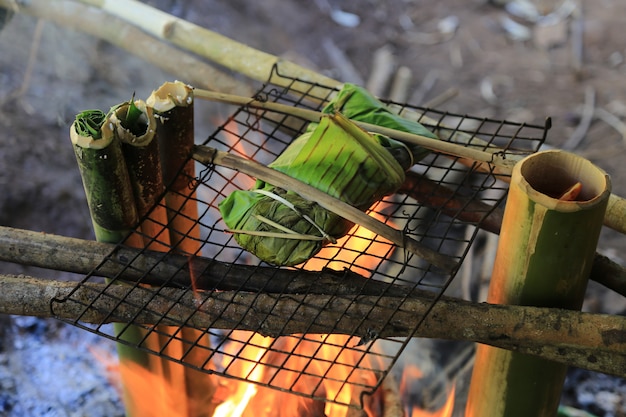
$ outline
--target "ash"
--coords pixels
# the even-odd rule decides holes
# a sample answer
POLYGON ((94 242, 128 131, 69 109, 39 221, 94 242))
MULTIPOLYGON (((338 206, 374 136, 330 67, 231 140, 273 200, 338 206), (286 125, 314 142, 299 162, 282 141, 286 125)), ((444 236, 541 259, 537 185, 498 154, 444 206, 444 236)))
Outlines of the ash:
POLYGON ((30 317, 13 317, 3 316, 1 320, 2 346, 0 353, 0 415, 8 417, 33 417, 37 416, 54 417, 86 416, 95 417, 115 417, 124 415, 123 406, 117 386, 117 358, 114 343, 108 340, 85 331, 52 319, 41 319, 30 317))

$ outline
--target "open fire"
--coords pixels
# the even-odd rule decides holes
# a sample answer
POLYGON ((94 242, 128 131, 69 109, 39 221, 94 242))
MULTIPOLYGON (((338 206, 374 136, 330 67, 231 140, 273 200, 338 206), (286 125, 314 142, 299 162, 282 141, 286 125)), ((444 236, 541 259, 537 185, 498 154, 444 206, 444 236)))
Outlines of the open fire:
MULTIPOLYGON (((276 339, 245 331, 230 331, 211 344, 217 353, 206 368, 219 374, 230 375, 233 379, 214 375, 216 388, 211 400, 216 407, 212 415, 216 417, 261 415, 287 417, 310 416, 349 416, 362 415, 370 417, 397 416, 451 416, 454 402, 454 390, 450 391, 444 405, 438 411, 428 411, 409 403, 412 396, 401 392, 413 386, 406 381, 422 377, 417 363, 405 368, 400 388, 392 381, 372 393, 370 388, 376 385, 389 363, 382 363, 381 357, 392 357, 379 343, 361 350, 356 347, 373 343, 345 335, 333 334, 315 334, 293 335, 276 339), (401 403, 401 397, 407 400, 406 404, 401 403), (294 392, 308 394, 295 396, 294 392)), ((349 267, 351 271, 368 277, 376 270, 382 260, 392 256, 395 246, 363 227, 356 226, 336 245, 330 245, 304 264, 304 269, 313 270, 332 268, 338 270, 349 267)), ((223 139, 233 152, 249 157, 259 151, 258 145, 242 140, 237 123, 232 117, 223 126, 223 139)), ((253 185, 254 180, 244 175, 236 174, 228 187, 247 189, 253 185)), ((378 202, 373 206, 372 216, 393 226, 381 213, 392 206, 384 202, 378 202)), ((204 198, 200 189, 200 201, 211 201, 208 195, 204 198)))
MULTIPOLYGON (((437 410, 426 410, 408 400, 420 393, 409 393, 413 382, 423 376, 417 365, 407 366, 403 371, 399 389, 394 382, 384 385, 371 395, 362 395, 365 390, 354 387, 366 387, 375 383, 377 376, 373 366, 371 355, 357 355, 354 350, 342 350, 343 344, 350 343, 344 335, 313 335, 305 337, 295 346, 284 346, 286 353, 281 355, 267 349, 271 339, 260 335, 242 331, 235 331, 230 336, 231 341, 229 349, 237 353, 237 359, 224 359, 218 366, 230 368, 229 375, 236 375, 240 380, 215 376, 216 389, 210 402, 214 405, 213 417, 273 416, 286 417, 323 416, 412 417, 449 417, 453 414, 455 391, 454 386, 448 391, 445 403, 437 410), (271 379, 274 385, 290 391, 295 385, 304 384, 317 387, 314 399, 263 386, 271 379), (361 412, 358 407, 362 397, 364 407, 361 412), (232 341, 239 336, 242 342, 232 341), (354 404, 354 408, 343 404, 354 404)), ((186 417, 188 412, 179 405, 186 394, 180 387, 172 386, 160 376, 135 363, 122 364, 119 370, 127 384, 126 401, 139 402, 150 402, 145 415, 157 416, 186 417)), ((284 338, 287 344, 292 343, 293 338, 284 338)))

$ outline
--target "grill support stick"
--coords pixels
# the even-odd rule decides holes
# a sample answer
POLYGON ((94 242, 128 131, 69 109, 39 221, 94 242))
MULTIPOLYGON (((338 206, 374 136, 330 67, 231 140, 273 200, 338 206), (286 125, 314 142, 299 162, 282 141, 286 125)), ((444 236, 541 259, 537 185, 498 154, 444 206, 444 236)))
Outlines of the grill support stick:
MULTIPOLYGON (((98 324, 110 321, 180 325, 182 322, 201 329, 238 327, 274 336, 287 333, 343 333, 365 338, 401 336, 414 336, 473 341, 535 355, 574 366, 626 377, 626 317, 594 314, 546 308, 480 304, 444 297, 432 306, 434 294, 420 291, 408 291, 403 287, 363 278, 356 274, 330 271, 310 272, 225 264, 207 259, 146 251, 23 230, 0 227, 0 260, 85 274, 96 268, 100 274, 115 277, 125 270, 129 275, 118 278, 156 285, 188 286, 190 268, 207 291, 193 293, 183 289, 161 287, 153 288, 87 283, 74 290, 77 283, 45 280, 21 276, 0 275, 0 313, 48 317, 98 324), (419 320, 424 320, 415 334, 409 333, 419 320), (241 321, 242 310, 248 311, 245 321, 241 321), (149 302, 148 309, 136 308, 149 302)), ((624 274, 603 261, 614 274, 624 274)))
POLYGON ((410 294, 403 297, 397 296, 300 294, 248 293, 237 291, 221 291, 194 293, 174 288, 151 289, 140 287, 86 283, 74 291, 75 283, 45 280, 22 276, 0 275, 0 305, 6 314, 54 317, 73 321, 78 317, 81 323, 131 322, 138 324, 186 325, 198 328, 230 329, 237 323, 237 329, 254 331, 271 336, 302 333, 342 333, 370 339, 374 337, 414 336, 478 342, 533 355, 574 366, 622 377, 626 376, 626 317, 594 314, 559 309, 485 304, 452 299, 441 299, 432 306, 432 299, 410 294), (410 331, 423 319, 415 335, 410 331))

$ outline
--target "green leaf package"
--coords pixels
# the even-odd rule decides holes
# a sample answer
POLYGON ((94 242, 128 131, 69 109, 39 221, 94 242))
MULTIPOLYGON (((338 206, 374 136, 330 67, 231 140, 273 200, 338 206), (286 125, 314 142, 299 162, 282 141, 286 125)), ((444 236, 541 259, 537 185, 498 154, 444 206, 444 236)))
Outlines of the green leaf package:
MULTIPOLYGON (((381 135, 372 135, 361 129, 344 116, 396 129, 435 137, 420 124, 400 118, 389 111, 382 104, 363 89, 352 85, 346 85, 323 111, 327 113, 318 124, 312 124, 306 132, 291 143, 276 160, 268 166, 316 188, 342 201, 364 210, 383 197, 396 191, 405 179, 404 171, 413 164, 413 152, 405 145, 381 135)), ((245 249, 264 261, 276 265, 296 265, 310 259, 325 245, 343 236, 352 228, 353 224, 316 203, 302 198, 298 194, 258 180, 252 190, 236 190, 220 203, 219 208, 226 225, 234 234, 236 241, 245 249)))

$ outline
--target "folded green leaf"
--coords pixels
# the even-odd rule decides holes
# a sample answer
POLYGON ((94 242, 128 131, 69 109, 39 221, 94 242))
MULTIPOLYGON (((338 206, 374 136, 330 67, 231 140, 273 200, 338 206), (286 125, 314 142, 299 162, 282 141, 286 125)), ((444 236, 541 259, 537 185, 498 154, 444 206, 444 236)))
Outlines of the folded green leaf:
MULTIPOLYGON (((390 155, 389 149, 403 146, 396 142, 368 134, 340 115, 329 115, 323 117, 315 129, 304 134, 292 142, 278 158, 269 166, 318 189, 338 199, 364 210, 384 196, 394 192, 404 181, 404 168, 390 155)), ((313 256, 325 245, 345 235, 353 224, 315 203, 302 198, 298 195, 258 180, 253 190, 235 191, 220 203, 219 207, 226 225, 235 233, 235 238, 242 247, 266 262, 279 265, 294 265, 304 262, 313 256), (273 233, 281 233, 283 237, 273 237, 273 233), (315 237, 309 239, 301 235, 315 237)))
POLYGON ((77 134, 84 137, 91 137, 94 139, 101 139, 101 127, 107 117, 105 113, 97 109, 95 110, 87 110, 79 112, 75 118, 74 128, 77 134))
MULTIPOLYGON (((349 119, 368 123, 396 130, 421 135, 435 139, 439 138, 420 123, 405 118, 390 111, 386 105, 372 95, 364 88, 354 84, 346 83, 334 98, 324 107, 323 112, 331 114, 336 112, 340 112, 349 119)), ((413 146, 411 150, 416 161, 420 160, 431 151, 417 146, 413 146)))

